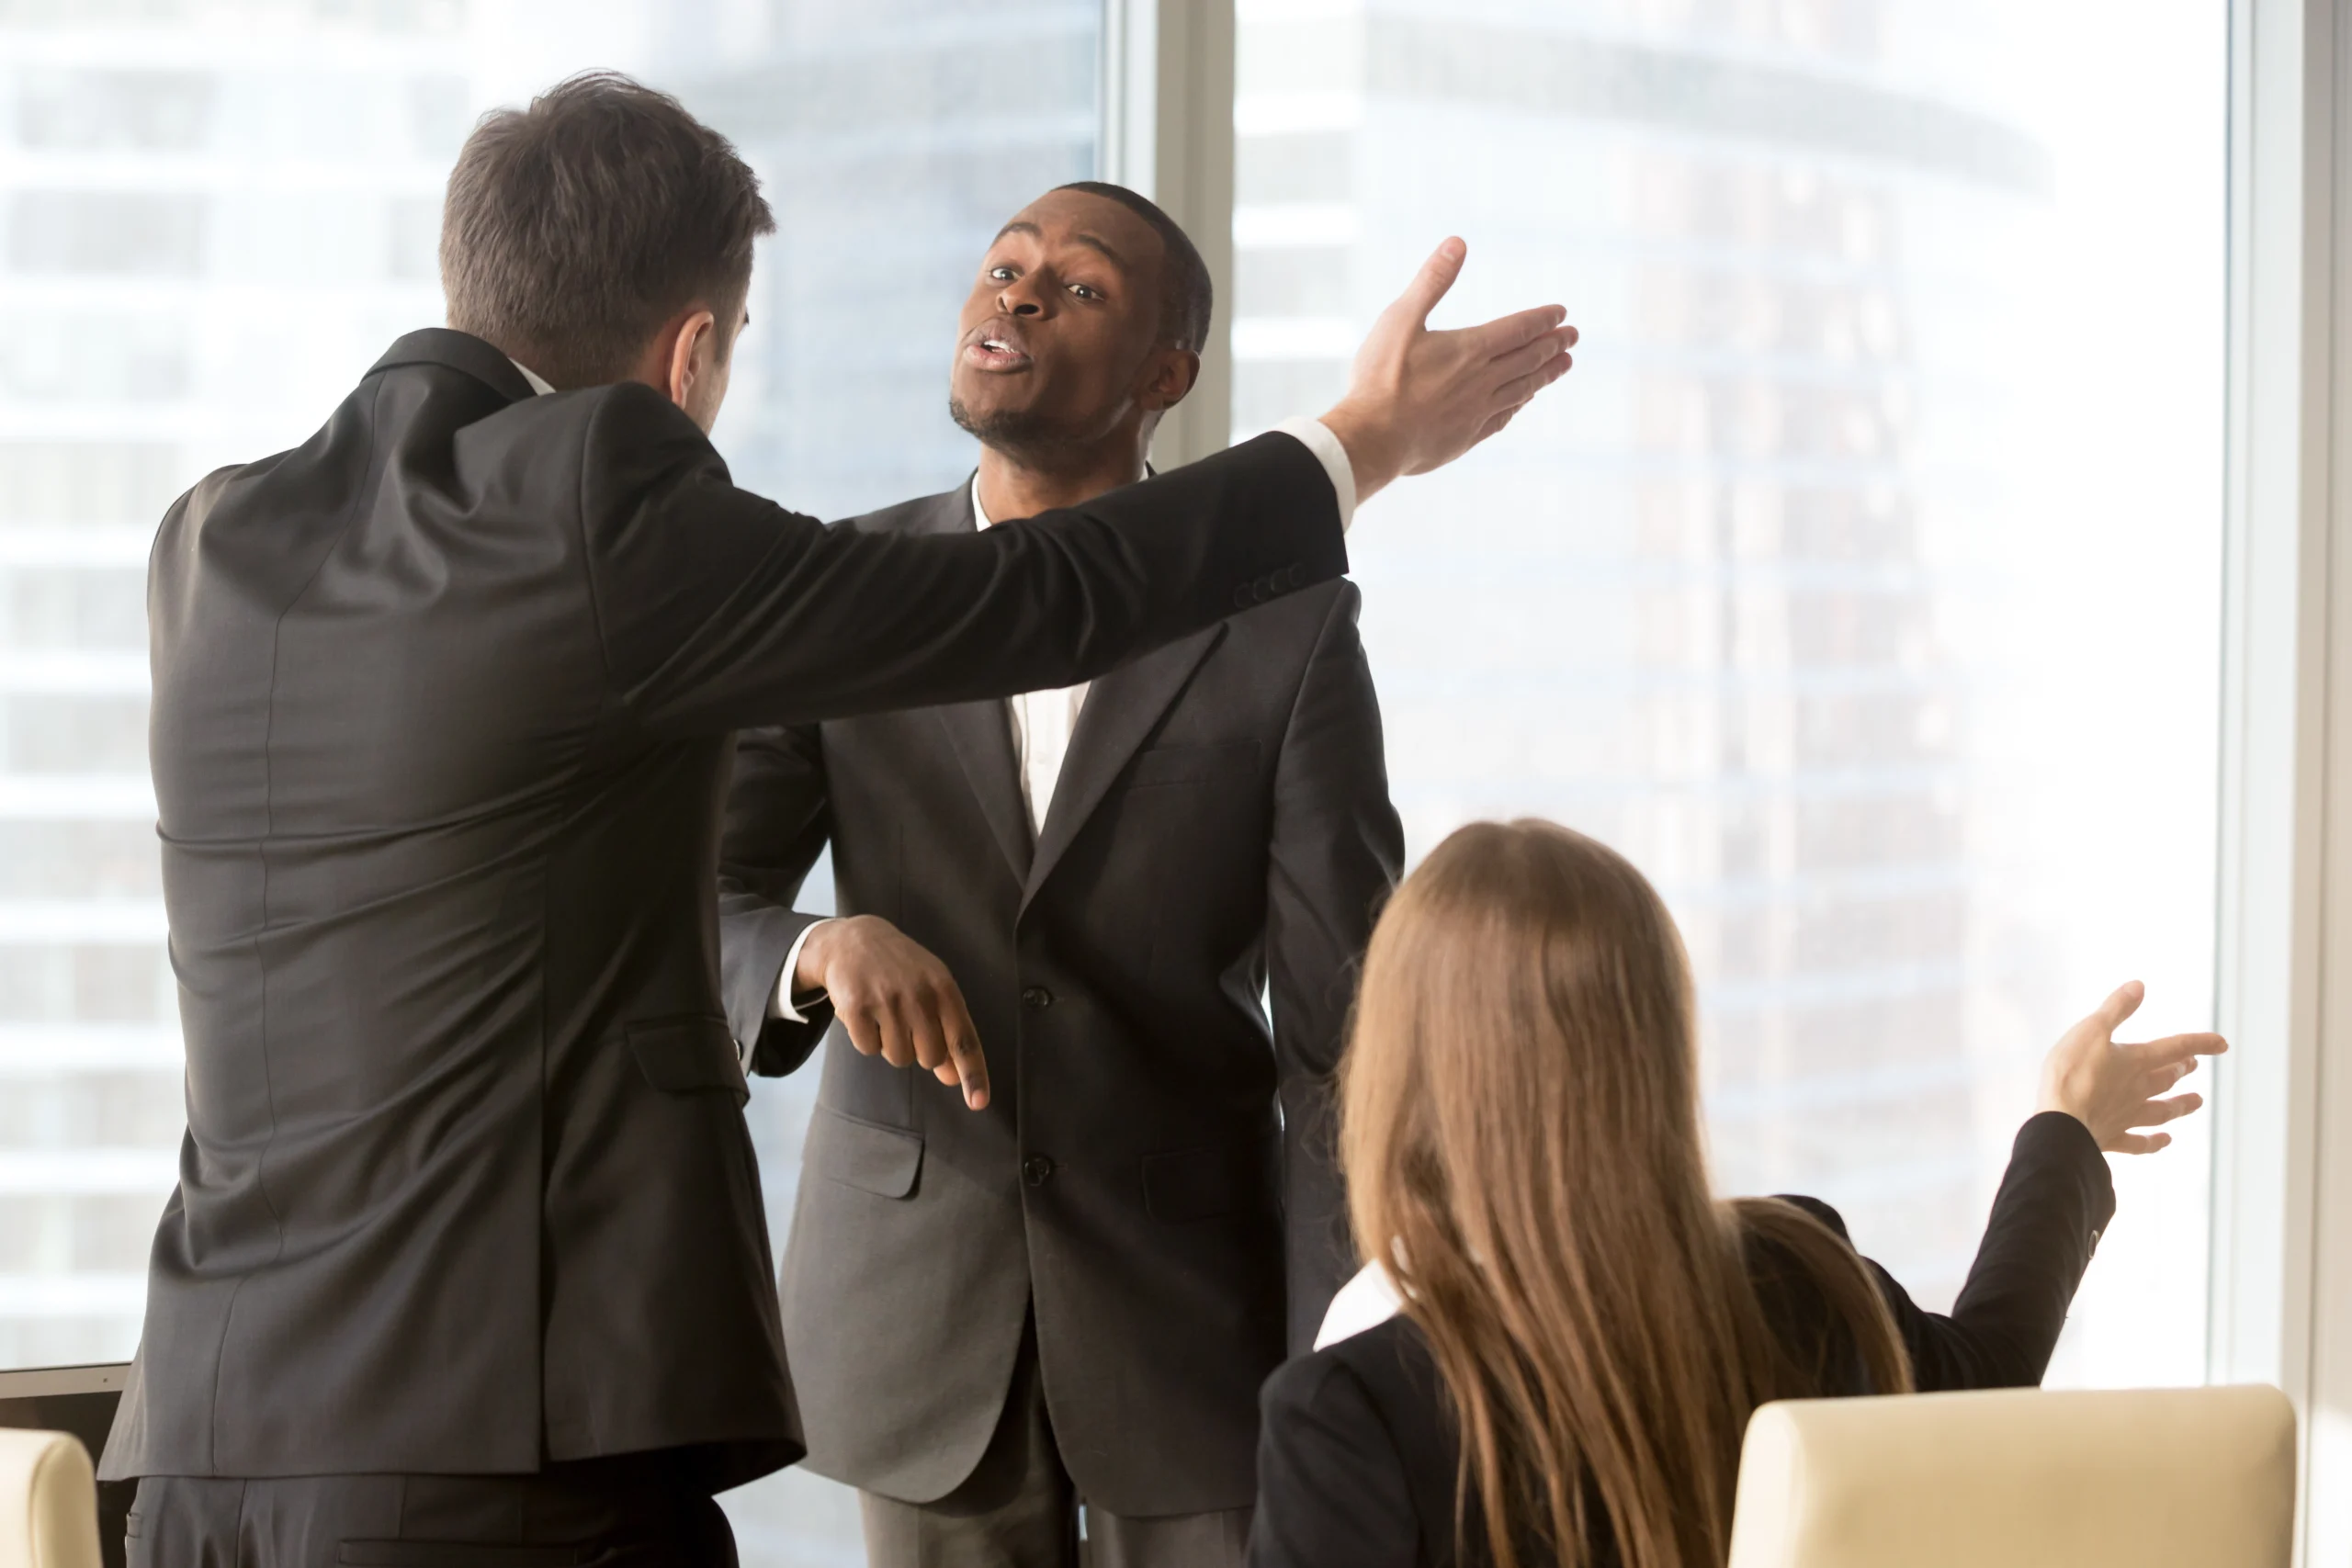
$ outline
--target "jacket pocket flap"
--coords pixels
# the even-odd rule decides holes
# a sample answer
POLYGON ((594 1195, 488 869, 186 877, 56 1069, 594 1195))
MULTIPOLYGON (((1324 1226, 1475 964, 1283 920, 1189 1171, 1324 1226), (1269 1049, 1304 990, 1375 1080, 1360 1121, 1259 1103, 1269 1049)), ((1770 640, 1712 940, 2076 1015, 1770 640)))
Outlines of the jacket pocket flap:
POLYGON ((747 1102, 748 1090, 736 1044, 723 1017, 688 1016, 631 1022, 626 1028, 628 1044, 645 1078, 653 1088, 673 1093, 725 1089, 747 1102))
POLYGON ((1152 748, 1136 754, 1120 783, 1129 788, 1208 781, 1256 769, 1261 748, 1255 740, 1228 743, 1173 745, 1152 748))
POLYGON ((1214 1217, 1271 1201, 1272 1163, 1271 1142, 1213 1145, 1146 1156, 1141 1163, 1146 1209, 1154 1218, 1170 1224, 1214 1217))
POLYGON ((804 1157, 807 1163, 827 1178, 883 1197, 904 1200, 914 1191, 922 1159, 925 1140, 916 1132, 862 1121, 820 1106, 813 1121, 804 1157))

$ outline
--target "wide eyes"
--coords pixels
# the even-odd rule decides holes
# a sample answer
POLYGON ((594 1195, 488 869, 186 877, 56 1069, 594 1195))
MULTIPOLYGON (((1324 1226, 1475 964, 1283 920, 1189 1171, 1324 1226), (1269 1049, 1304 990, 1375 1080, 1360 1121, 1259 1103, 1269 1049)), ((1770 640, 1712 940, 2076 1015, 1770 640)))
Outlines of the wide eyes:
MULTIPOLYGON (((1001 284, 1010 283, 1021 276, 1019 269, 1011 264, 998 264, 985 268, 984 278, 1001 284)), ((1106 298, 1099 288, 1086 283, 1072 283, 1066 286, 1068 292, 1080 299, 1091 301, 1099 301, 1106 298)))

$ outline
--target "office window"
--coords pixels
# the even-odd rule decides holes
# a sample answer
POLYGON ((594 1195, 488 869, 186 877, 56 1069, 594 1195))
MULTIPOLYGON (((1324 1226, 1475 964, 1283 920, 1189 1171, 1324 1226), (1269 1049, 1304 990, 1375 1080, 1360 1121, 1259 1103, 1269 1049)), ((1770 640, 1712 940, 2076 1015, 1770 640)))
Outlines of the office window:
MULTIPOLYGON (((1483 454, 1375 502, 1351 539, 1398 803, 1416 854, 1464 819, 1535 813, 1621 846, 1659 883, 1682 923, 1702 984, 1711 1143, 1728 1190, 1819 1193, 1925 1302, 1947 1303, 1963 1273, 2042 1049, 2120 980, 2148 980, 2150 1032, 2206 1026, 2211 1009, 2222 389, 2226 7, 2218 0, 1945 4, 1928 0, 1239 0, 1234 331, 1236 437, 1335 394, 1360 329, 1445 232, 1469 240, 1469 272, 1442 322, 1557 299, 1587 333, 1576 372, 1483 454)), ((2120 1168, 2120 1210, 2079 1302, 2057 1381, 2196 1381, 2202 1375, 2207 1144, 2194 1122, 2172 1152, 2120 1168)))
MULTIPOLYGON (((718 445, 741 480, 803 510, 838 516, 945 488, 968 470, 974 450, 944 412, 954 322, 972 267, 1002 218, 1044 187, 1093 173, 1099 16, 1092 0, 726 0, 690 7, 649 0, 163 1, 133 6, 0 6, 0 1368, 122 1359, 136 1346, 148 1242, 174 1175, 183 1117, 175 996, 165 951, 146 753, 145 555, 164 506, 204 472, 302 441, 398 333, 442 319, 435 258, 442 184, 473 117, 586 66, 616 66, 667 88, 734 139, 762 174, 782 231, 763 251, 718 445)), ((747 1564, 860 1562, 853 1499, 798 1475, 732 1497, 747 1564)), ((815 1075, 760 1087, 751 1108, 780 1245, 815 1075)))

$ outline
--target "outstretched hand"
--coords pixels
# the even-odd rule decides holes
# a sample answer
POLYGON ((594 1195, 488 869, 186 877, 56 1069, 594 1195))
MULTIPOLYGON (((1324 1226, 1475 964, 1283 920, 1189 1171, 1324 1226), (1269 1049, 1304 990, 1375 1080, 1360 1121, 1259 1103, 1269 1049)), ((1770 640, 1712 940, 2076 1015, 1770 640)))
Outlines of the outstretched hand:
POLYGON ((2158 1127, 2197 1111, 2204 1101, 2194 1092, 2162 1098, 2197 1066, 2197 1056, 2223 1054, 2229 1047, 2222 1035, 2207 1032, 2182 1034, 2139 1043, 2118 1043, 2113 1032, 2137 1010, 2145 994, 2143 984, 2133 980, 2116 989, 2097 1010, 2069 1030, 2045 1057, 2038 1111, 2063 1111, 2083 1122, 2104 1152, 2150 1154, 2169 1145, 2170 1134, 2134 1130, 2158 1127))
POLYGON ((988 1068, 977 1031, 954 977, 938 958, 880 917, 863 915, 830 919, 811 930, 801 949, 795 976, 796 990, 823 989, 855 1049, 868 1055, 879 1055, 895 1066, 919 1066, 929 1070, 944 1084, 961 1085, 968 1109, 982 1110, 989 1100, 988 1068))
POLYGON ((1359 502, 1398 477, 1425 472, 1451 462, 1508 424, 1520 408, 1570 368, 1577 333, 1557 304, 1532 309, 1463 330, 1431 331, 1426 320, 1459 276, 1467 254, 1464 241, 1450 237, 1437 248, 1402 295, 1380 315, 1358 353, 1345 396, 1322 420, 1349 452, 1359 502))

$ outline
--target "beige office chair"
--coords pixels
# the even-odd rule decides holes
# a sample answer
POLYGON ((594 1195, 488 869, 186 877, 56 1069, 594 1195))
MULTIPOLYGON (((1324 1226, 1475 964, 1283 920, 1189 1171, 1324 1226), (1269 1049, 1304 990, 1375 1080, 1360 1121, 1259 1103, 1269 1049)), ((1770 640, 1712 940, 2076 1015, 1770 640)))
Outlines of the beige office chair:
POLYGON ((40 1430, 0 1429, 0 1568, 98 1568, 101 1559, 97 1534, 96 1489, 92 1462, 81 1441, 69 1434, 40 1430))
POLYGON ((1746 1434, 1728 1568, 2285 1568, 2290 1560, 2296 1467, 2294 1415, 2283 1393, 2267 1386, 2095 1392, 2013 1391, 1772 1403, 1757 1410, 1746 1434))

